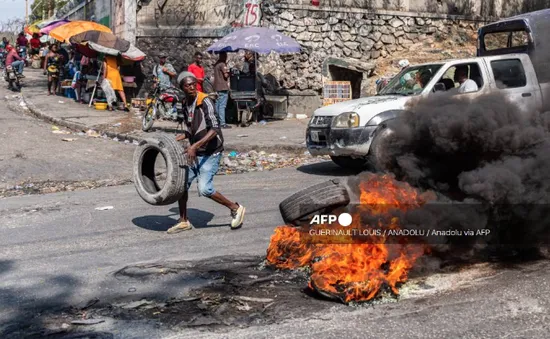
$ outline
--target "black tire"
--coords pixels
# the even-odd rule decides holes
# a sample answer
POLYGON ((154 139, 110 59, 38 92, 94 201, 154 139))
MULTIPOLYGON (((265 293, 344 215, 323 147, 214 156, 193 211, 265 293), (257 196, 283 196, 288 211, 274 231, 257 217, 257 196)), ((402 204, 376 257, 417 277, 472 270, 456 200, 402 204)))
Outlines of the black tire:
POLYGON ((338 179, 334 179, 306 188, 294 194, 280 203, 279 208, 284 221, 287 223, 296 225, 301 219, 313 213, 324 210, 330 209, 349 204, 350 200, 349 194, 346 188, 342 185, 338 179))
POLYGON ((369 152, 369 156, 368 160, 372 167, 375 171, 384 172, 389 172, 392 166, 391 166, 393 159, 391 159, 391 155, 388 154, 389 148, 388 146, 392 143, 394 132, 391 128, 387 127, 383 127, 376 133, 372 142, 369 152))
POLYGON ((368 160, 364 158, 355 158, 344 156, 331 156, 331 160, 336 164, 341 167, 347 169, 360 170, 364 169, 367 165, 368 164, 368 160))
POLYGON ((147 107, 144 113, 143 112, 142 125, 142 129, 144 132, 148 132, 152 127, 154 123, 155 116, 153 103, 152 103, 147 106, 147 107))
POLYGON ((143 200, 152 205, 168 205, 174 203, 180 199, 186 189, 187 172, 186 159, 184 153, 184 148, 176 141, 174 136, 162 135, 157 135, 153 138, 144 140, 140 142, 134 153, 134 166, 133 170, 134 184, 138 193, 143 200), (155 174, 155 160, 158 155, 162 155, 166 162, 166 180, 163 187, 159 187, 155 174))

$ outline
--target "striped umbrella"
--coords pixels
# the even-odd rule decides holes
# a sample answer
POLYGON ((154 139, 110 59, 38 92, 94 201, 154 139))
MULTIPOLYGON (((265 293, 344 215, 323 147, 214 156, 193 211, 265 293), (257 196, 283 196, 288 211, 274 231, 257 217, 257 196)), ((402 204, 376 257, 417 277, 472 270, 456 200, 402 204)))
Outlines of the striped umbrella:
POLYGON ((70 20, 63 19, 61 20, 57 20, 47 23, 41 28, 39 32, 42 34, 49 34, 51 30, 52 30, 58 27, 66 24, 70 22, 70 20))

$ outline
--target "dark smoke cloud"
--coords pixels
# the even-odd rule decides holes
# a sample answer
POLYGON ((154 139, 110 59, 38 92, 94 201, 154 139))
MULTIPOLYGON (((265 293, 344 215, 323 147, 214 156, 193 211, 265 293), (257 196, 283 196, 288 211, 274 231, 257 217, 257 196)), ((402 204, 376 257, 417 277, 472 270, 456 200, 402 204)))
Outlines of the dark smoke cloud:
MULTIPOLYGON (((408 213, 403 218, 407 228, 426 229, 492 229, 492 236, 481 245, 506 245, 507 249, 514 248, 530 249, 550 245, 550 113, 523 110, 501 94, 495 93, 471 99, 459 95, 435 94, 412 103, 403 117, 390 125, 395 132, 395 138, 385 150, 387 164, 391 172, 399 179, 426 190, 434 190, 442 194, 448 205, 429 205, 419 210, 408 213)), ((447 253, 471 253, 474 246, 479 246, 480 239, 449 238, 437 244, 447 243, 446 247, 436 247, 447 253)))

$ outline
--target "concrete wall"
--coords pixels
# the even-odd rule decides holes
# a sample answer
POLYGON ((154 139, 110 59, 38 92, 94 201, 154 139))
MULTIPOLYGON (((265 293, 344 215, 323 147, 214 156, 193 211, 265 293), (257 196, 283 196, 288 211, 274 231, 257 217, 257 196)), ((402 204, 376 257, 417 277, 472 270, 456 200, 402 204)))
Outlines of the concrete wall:
MULTIPOLYGON (((397 10, 415 12, 438 13, 461 15, 498 16, 506 17, 509 16, 550 7, 550 0, 320 0, 320 7, 337 7, 371 9, 397 10)), ((305 5, 310 5, 311 0, 282 0, 280 1, 267 1, 273 3, 282 4, 305 5)))
MULTIPOLYGON (((363 95, 369 81, 369 71, 378 59, 390 56, 396 51, 404 50, 417 43, 432 39, 455 39, 474 34, 479 26, 494 20, 496 16, 506 16, 550 6, 550 0, 320 0, 321 6, 310 6, 310 0, 262 0, 262 16, 261 25, 274 28, 298 40, 304 48, 302 53, 297 55, 260 57, 260 69, 263 73, 272 75, 291 96, 291 109, 293 113, 310 113, 320 104, 319 97, 324 79, 330 78, 327 60, 331 60, 332 65, 341 65, 362 73, 361 91, 363 95)), ((116 34, 134 43, 149 56, 143 64, 146 75, 150 72, 160 52, 168 53, 170 61, 179 72, 186 69, 195 51, 203 51, 217 39, 224 36, 243 23, 246 12, 243 0, 113 0, 113 28, 116 34)), ((230 55, 230 66, 240 67, 241 55, 230 55)), ((210 73, 215 57, 205 57, 206 72, 210 73)))
POLYGON ((111 27, 112 23, 111 16, 111 1, 128 1, 126 0, 72 0, 55 14, 57 18, 66 18, 72 20, 85 20, 98 22, 106 26, 111 27))

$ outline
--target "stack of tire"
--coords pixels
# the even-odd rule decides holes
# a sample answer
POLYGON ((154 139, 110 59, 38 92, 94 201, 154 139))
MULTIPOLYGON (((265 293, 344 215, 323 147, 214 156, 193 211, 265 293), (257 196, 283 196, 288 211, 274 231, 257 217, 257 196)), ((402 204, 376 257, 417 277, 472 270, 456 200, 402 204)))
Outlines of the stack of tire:
POLYGON ((187 171, 187 160, 184 153, 186 145, 176 141, 174 135, 170 135, 158 134, 141 141, 135 150, 133 164, 133 172, 134 184, 139 195, 146 202, 152 205, 169 205, 178 201, 184 193, 186 189, 187 171), (166 179, 164 185, 160 186, 157 180, 155 168, 155 163, 158 156, 162 156, 166 163, 166 179))

